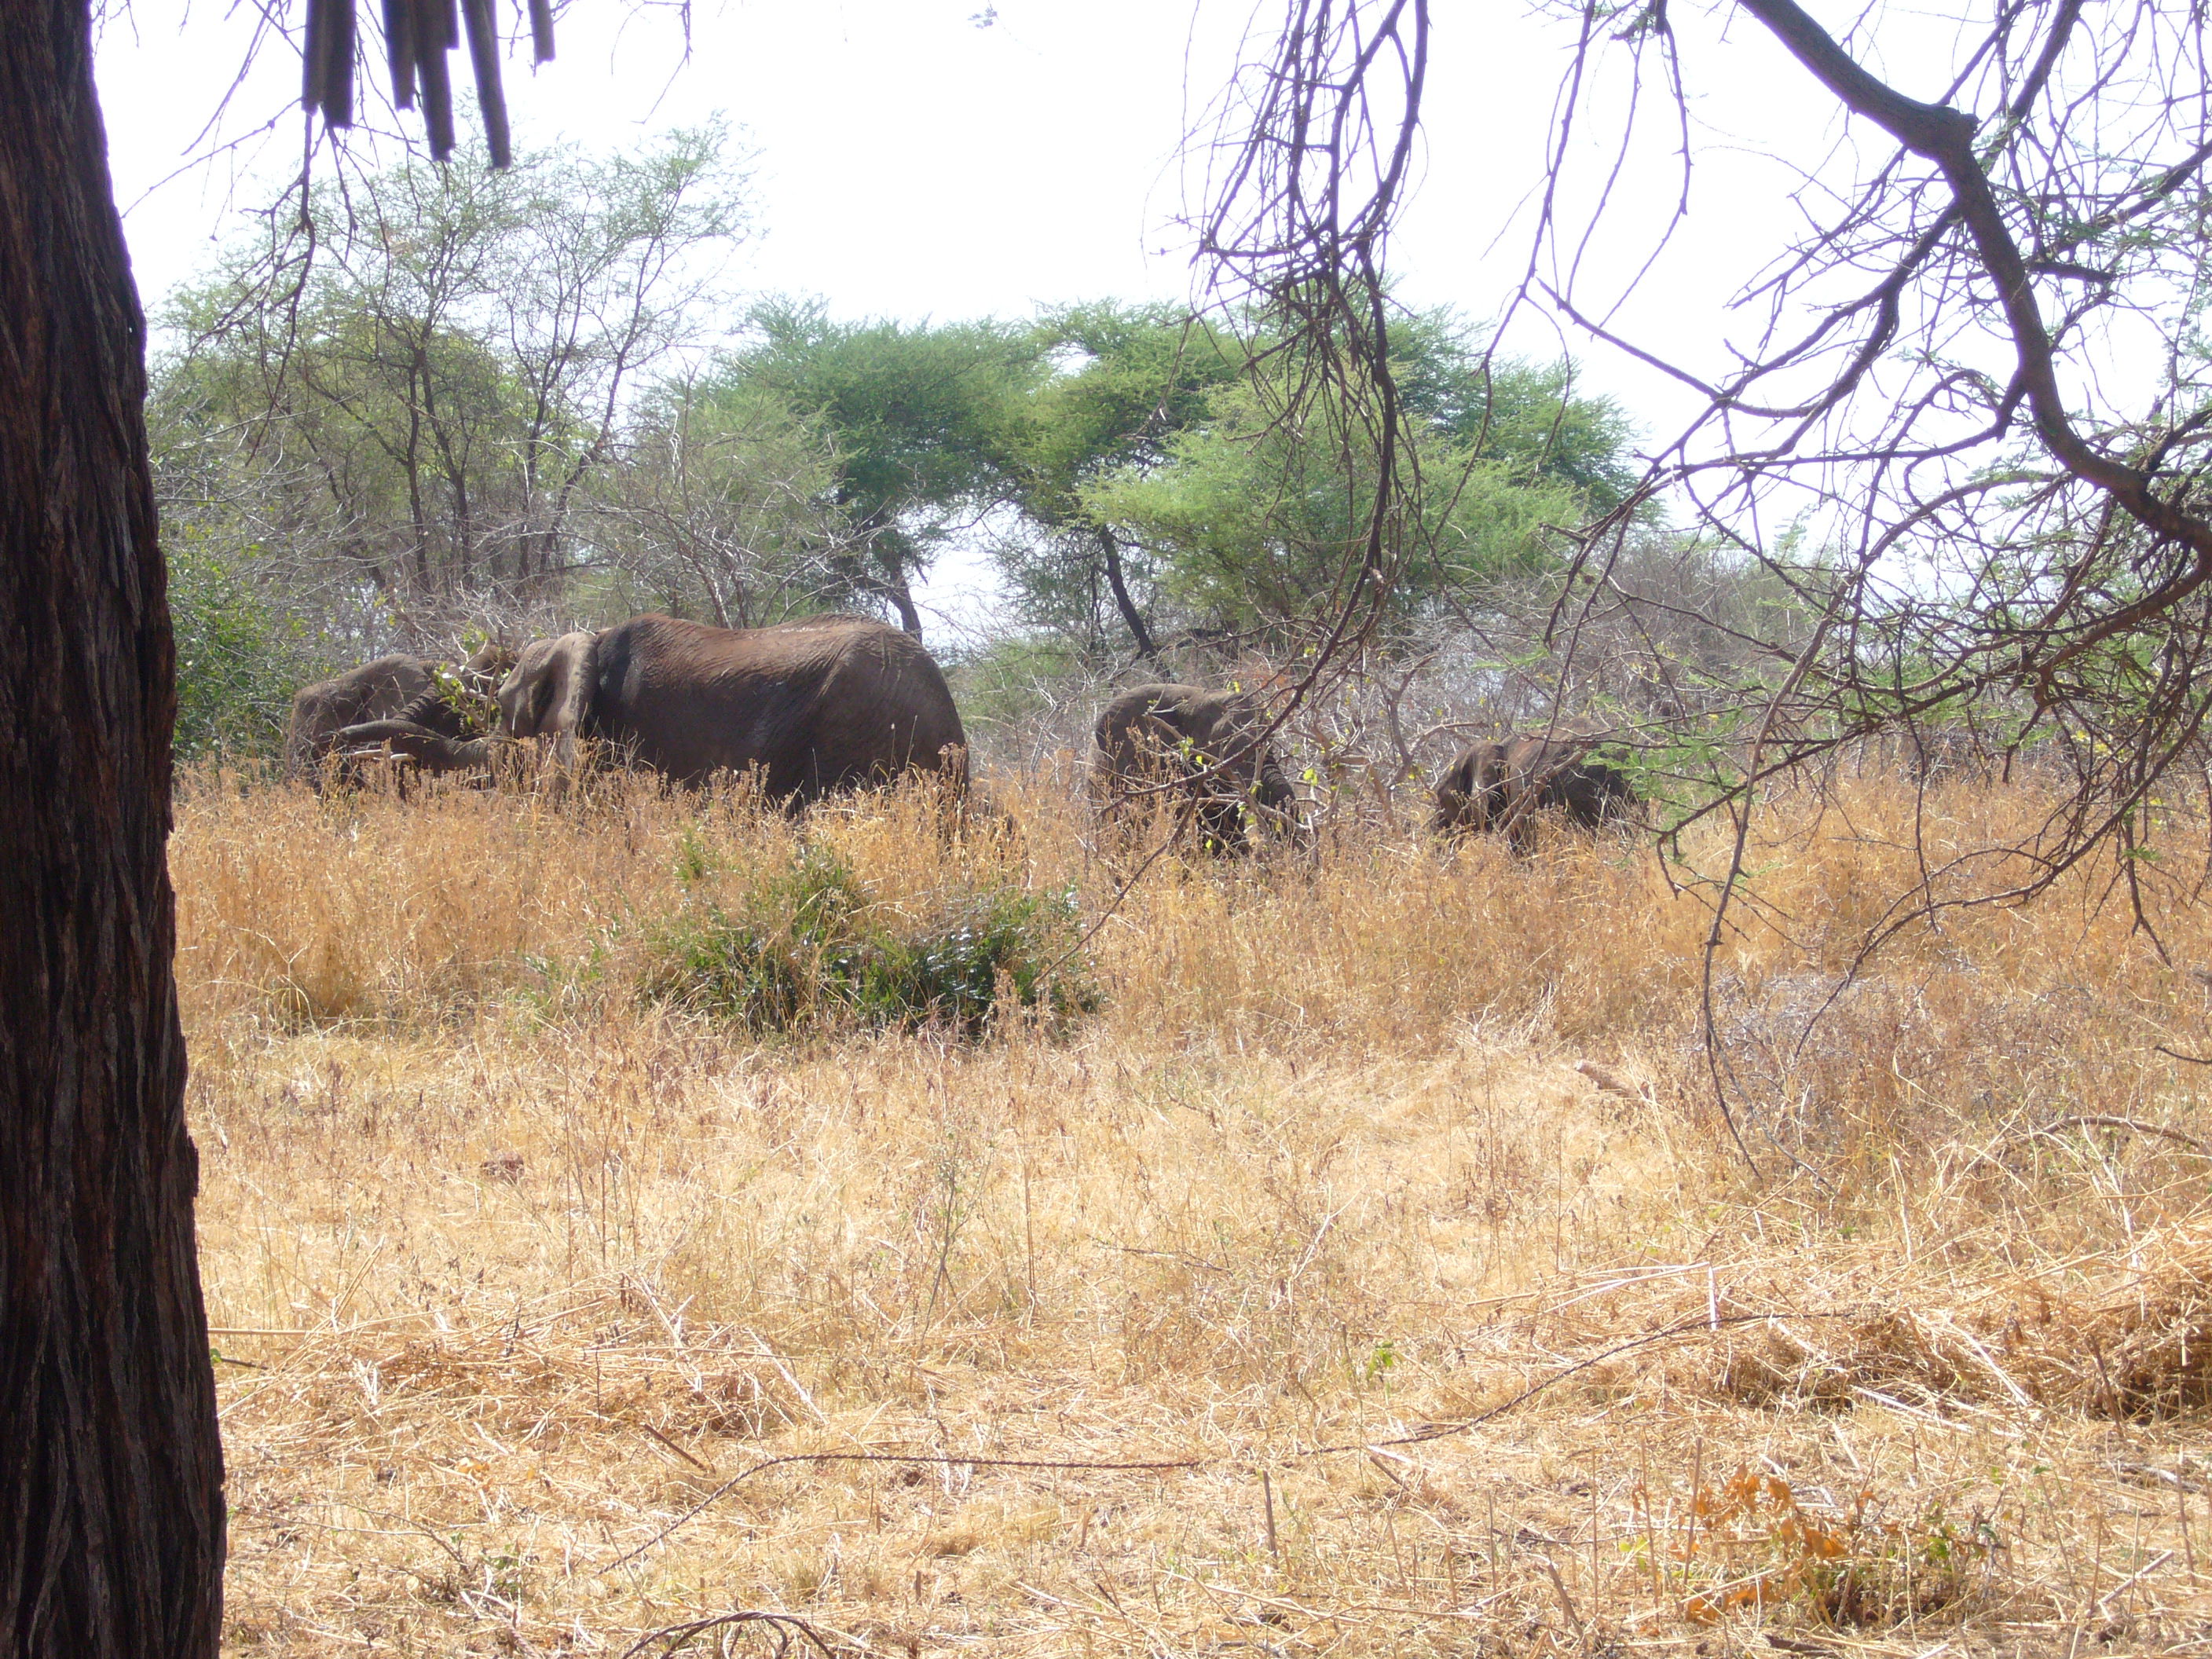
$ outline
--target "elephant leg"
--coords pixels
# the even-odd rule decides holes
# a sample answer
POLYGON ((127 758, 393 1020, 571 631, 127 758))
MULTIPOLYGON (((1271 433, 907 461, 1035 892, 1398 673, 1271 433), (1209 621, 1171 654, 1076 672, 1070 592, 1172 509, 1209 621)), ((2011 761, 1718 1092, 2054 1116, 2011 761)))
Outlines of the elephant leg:
POLYGON ((1508 846, 1516 855, 1525 856, 1534 850, 1537 836, 1536 815, 1541 805, 1541 793, 1522 781, 1504 790, 1505 806, 1503 815, 1508 832, 1508 846))

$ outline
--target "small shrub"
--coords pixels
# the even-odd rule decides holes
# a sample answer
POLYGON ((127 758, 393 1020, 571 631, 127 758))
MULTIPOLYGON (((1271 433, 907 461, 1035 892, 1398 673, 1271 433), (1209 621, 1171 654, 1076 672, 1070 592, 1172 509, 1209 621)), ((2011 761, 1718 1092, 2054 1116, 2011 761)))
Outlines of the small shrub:
POLYGON ((642 988, 648 997, 772 1031, 848 1024, 871 1027, 936 1025, 970 1036, 981 1035, 1005 1005, 1045 1011, 1056 1022, 1092 1010, 1100 1000, 1077 957, 1073 893, 1035 891, 1006 884, 948 887, 932 896, 921 917, 905 915, 881 902, 837 854, 813 848, 726 906, 696 891, 711 871, 695 847, 686 846, 679 872, 690 890, 683 911, 653 939, 642 988))
MULTIPOLYGON (((1846 1511, 1818 1516, 1804 1510, 1787 1480, 1741 1469, 1718 1487, 1694 1486, 1680 1534, 1670 1521, 1665 1542, 1653 1559, 1653 1570, 1697 1585, 1682 1604, 1683 1616, 1693 1623, 1709 1623, 1739 1611, 1773 1610, 1795 1604, 1830 1626, 1889 1626, 1951 1607, 1971 1591, 1972 1569, 1987 1559, 1996 1534, 1978 1517, 1963 1527, 1948 1517, 1938 1502, 1904 1522, 1879 1517, 1871 1489, 1861 1492, 1846 1511)), ((1634 1497, 1651 1545, 1660 1544, 1660 1525, 1640 1487, 1634 1497)))

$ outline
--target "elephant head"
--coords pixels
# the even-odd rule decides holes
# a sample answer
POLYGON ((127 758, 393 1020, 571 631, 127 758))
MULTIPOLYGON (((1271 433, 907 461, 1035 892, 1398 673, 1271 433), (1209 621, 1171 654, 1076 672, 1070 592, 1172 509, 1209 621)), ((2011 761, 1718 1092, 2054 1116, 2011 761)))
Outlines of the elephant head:
POLYGON ((511 739, 540 736, 553 737, 555 753, 564 764, 574 762, 576 734, 590 708, 595 635, 586 631, 532 642, 517 655, 491 647, 477 653, 464 672, 464 684, 483 684, 491 674, 511 664, 495 692, 501 731, 465 738, 443 706, 431 707, 438 694, 405 716, 350 726, 338 735, 348 757, 362 759, 385 751, 410 759, 426 770, 441 772, 484 768, 495 763, 511 739))
POLYGON ((576 735, 589 714, 595 678, 597 635, 580 630, 526 645, 497 694, 503 723, 509 736, 518 738, 544 736, 553 738, 555 756, 564 764, 574 763, 576 735))
POLYGON ((504 646, 489 643, 477 649, 458 669, 433 668, 430 685, 388 720, 356 724, 375 726, 378 737, 356 731, 347 739, 357 750, 362 744, 410 735, 403 730, 411 726, 457 742, 489 734, 500 718, 494 696, 517 663, 517 653, 504 646))

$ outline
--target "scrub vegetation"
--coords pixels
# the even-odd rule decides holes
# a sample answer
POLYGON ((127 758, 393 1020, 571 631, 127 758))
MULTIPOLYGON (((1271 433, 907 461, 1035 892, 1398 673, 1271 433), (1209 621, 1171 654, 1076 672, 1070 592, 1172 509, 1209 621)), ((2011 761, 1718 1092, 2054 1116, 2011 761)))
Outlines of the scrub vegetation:
MULTIPOLYGON (((1312 859, 1159 864, 1123 894, 1062 753, 994 781, 1010 825, 951 838, 926 789, 850 799, 793 821, 736 793, 684 798, 617 780, 567 797, 444 787, 325 797, 192 773, 174 841, 204 1255, 230 1473, 229 1650, 240 1655, 603 1653, 732 1609, 791 1614, 839 1652, 1510 1654, 2179 1650, 2204 1618, 2212 1351, 2212 1127, 2195 1057, 2212 1050, 2212 940, 2188 872, 2143 885, 2165 955, 2110 902, 2113 863, 2086 862, 2033 908, 1970 908, 1907 930, 1845 983, 1866 933, 1925 857, 2014 840, 2044 805, 2035 779, 1912 789, 1880 765, 1771 805, 1711 988, 1758 1179, 1714 1118, 1698 1015, 1710 908, 1632 841, 1554 836, 1522 860, 1491 841, 1443 848, 1401 810, 1327 823, 1312 859), (945 939, 952 916, 978 916, 951 994, 857 993, 846 941, 945 939)), ((2160 807, 2173 846, 2206 833, 2196 799, 2160 807)), ((1693 826, 1685 867, 1725 864, 1728 836, 1693 826)))
MULTIPOLYGON (((622 156, 526 152, 507 173, 415 163, 311 191, 297 213, 257 223, 204 280, 169 297, 148 413, 180 636, 180 754, 246 757, 274 750, 291 686, 393 650, 454 660, 488 633, 513 641, 658 611, 735 628, 855 609, 924 630, 915 589, 950 552, 1002 586, 989 638, 957 641, 959 654, 1100 672, 1118 660, 1230 638, 1291 655, 1376 500, 1379 463, 1321 420, 1293 429, 1275 418, 1291 388, 1256 312, 1195 320, 1169 307, 1091 302, 1044 306, 1032 317, 915 324, 836 317, 817 301, 734 295, 722 278, 750 234, 746 159, 714 130, 674 133, 622 156)), ((1571 524, 1619 506, 1633 477, 1626 415, 1577 389, 1571 366, 1505 361, 1467 320, 1443 310, 1406 317, 1393 338, 1419 464, 1458 482, 1429 503, 1388 612, 1395 632, 1466 629, 1485 586, 1556 574, 1571 524)))
MULTIPOLYGON (((1790 294, 1877 246, 1878 286, 1799 341, 1787 319, 1672 448, 1554 362, 1512 359, 1466 318, 1394 308, 1378 249, 1401 171, 1377 171, 1348 279, 1336 191, 1294 188, 1314 108, 1404 66, 1401 133, 1417 127, 1421 57, 1368 52, 1355 5, 1262 67, 1246 200, 1206 222, 1219 285, 1205 315, 1095 301, 916 325, 723 287, 750 224, 745 164, 718 131, 672 135, 623 158, 524 153, 508 172, 402 167, 320 188, 167 305, 149 416, 179 634, 176 878, 204 1256, 229 1462, 228 1644, 238 1655, 742 1652, 1382 1656, 2177 1651, 2203 1639, 2212 1370, 2212 975, 2200 556, 2202 148, 2169 170, 2075 154, 2080 191, 1989 187, 1993 156, 2074 155, 2027 115, 2081 9, 2062 6, 2036 70, 2002 23, 1985 59, 1993 149, 1889 100, 1860 111, 1945 176, 1878 167, 1844 221, 1777 279, 1790 294), (262 776, 290 685, 389 649, 441 658, 652 610, 742 628, 849 609, 903 623, 943 647, 986 798, 951 804, 920 783, 783 815, 739 786, 678 795, 627 775, 308 792, 262 776), (1240 861, 1099 836, 1082 781, 1091 720, 1114 690, 1194 680, 1267 702, 1316 836, 1240 861), (1438 842, 1425 788, 1467 739, 1530 732, 1601 741, 1659 832, 1438 842), (2075 432, 2057 377, 2140 272, 2174 347, 2154 414, 2075 432), (948 646, 922 608, 929 571, 957 556, 1000 578, 988 627, 948 646), (2020 372, 1993 378, 1944 308, 1996 290, 2020 372), (2052 333, 2006 270, 2087 286, 2052 333), (2075 204, 2023 247, 2006 214, 2075 204), (1833 370, 1808 400, 1757 388, 1833 370)), ((1796 27, 1798 60, 1863 102, 1839 46, 1796 27)))

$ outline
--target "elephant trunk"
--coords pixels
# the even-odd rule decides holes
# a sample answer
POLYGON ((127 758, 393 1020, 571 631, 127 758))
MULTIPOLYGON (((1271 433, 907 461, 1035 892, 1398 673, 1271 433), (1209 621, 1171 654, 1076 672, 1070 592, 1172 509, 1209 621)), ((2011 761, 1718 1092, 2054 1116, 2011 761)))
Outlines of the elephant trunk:
POLYGON ((439 773, 489 768, 509 740, 495 734, 462 741, 413 722, 389 719, 345 727, 339 735, 338 749, 350 759, 374 758, 386 752, 410 760, 425 770, 439 773))
POLYGON ((1283 772, 1278 758, 1270 751, 1261 762, 1255 793, 1256 803, 1278 830, 1295 845, 1303 848, 1310 842, 1312 829, 1302 810, 1298 794, 1283 772))

